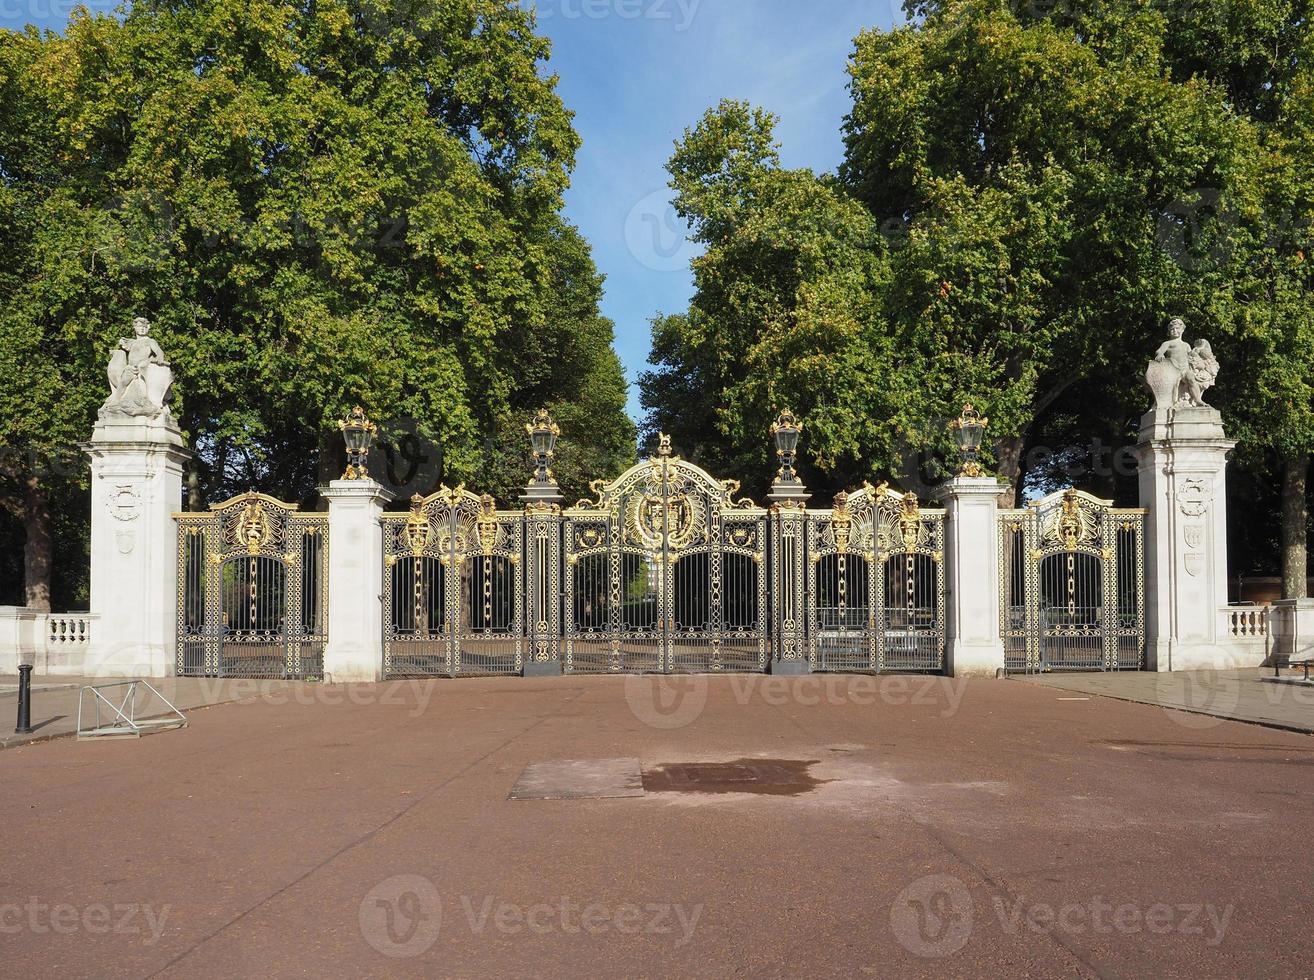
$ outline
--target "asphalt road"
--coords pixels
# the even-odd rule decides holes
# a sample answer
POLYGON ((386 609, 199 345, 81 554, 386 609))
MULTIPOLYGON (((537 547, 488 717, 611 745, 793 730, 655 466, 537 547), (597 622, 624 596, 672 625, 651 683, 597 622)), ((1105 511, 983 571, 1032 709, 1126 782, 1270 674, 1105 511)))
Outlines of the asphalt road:
POLYGON ((899 678, 572 678, 403 682, 353 688, 308 687, 192 712, 188 729, 116 743, 53 741, 0 752, 4 860, 0 867, 0 954, 7 977, 466 976, 1308 976, 1314 955, 1309 919, 1314 738, 1012 681, 899 678), (543 767, 549 781, 589 775, 573 799, 507 799, 528 765, 569 760, 586 765, 543 767), (628 795, 607 798, 608 781, 625 783, 628 795))

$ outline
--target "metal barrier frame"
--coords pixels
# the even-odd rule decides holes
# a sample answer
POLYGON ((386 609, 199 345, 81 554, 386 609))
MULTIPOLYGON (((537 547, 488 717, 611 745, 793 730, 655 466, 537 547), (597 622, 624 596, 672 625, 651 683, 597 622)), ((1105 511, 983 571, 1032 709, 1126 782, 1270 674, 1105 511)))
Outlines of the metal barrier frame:
POLYGON ((78 740, 95 737, 137 737, 155 731, 186 727, 187 720, 183 713, 145 679, 82 687, 79 696, 76 736, 78 740), (138 686, 144 686, 169 710, 169 714, 140 720, 136 718, 138 686), (96 720, 93 728, 83 729, 83 709, 85 697, 90 692, 96 720), (117 705, 101 692, 117 688, 126 688, 123 698, 117 705), (108 726, 102 723, 101 704, 107 708, 112 721, 108 726))

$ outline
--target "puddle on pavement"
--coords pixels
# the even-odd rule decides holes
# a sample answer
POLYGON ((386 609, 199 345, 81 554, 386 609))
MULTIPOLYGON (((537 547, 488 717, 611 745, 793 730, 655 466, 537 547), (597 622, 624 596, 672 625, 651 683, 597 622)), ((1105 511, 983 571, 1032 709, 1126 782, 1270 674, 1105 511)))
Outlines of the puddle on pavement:
POLYGON ((670 763, 644 768, 642 778, 644 791, 652 793, 743 794, 794 796, 805 794, 829 781, 812 776, 809 769, 820 760, 797 760, 744 758, 728 762, 698 762, 670 763))

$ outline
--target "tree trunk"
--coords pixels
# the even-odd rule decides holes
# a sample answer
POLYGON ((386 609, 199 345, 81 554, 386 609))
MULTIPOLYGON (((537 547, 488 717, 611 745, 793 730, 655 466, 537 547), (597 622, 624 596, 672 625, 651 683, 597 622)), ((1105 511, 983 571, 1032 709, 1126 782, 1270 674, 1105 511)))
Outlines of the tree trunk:
POLYGON ((1010 484, 1010 489, 1000 495, 1000 506, 1007 509, 1016 508, 1022 498, 1023 456, 1026 441, 1022 435, 999 440, 996 446, 998 465, 998 477, 1010 484))
POLYGON ((35 475, 25 477, 24 502, 26 533, 24 561, 25 605, 43 612, 50 612, 51 608, 52 543, 49 498, 48 492, 35 475))
POLYGON ((201 491, 200 477, 197 460, 193 459, 187 470, 187 510, 195 512, 199 512, 205 510, 204 498, 201 491))
POLYGON ((1307 598, 1307 549, 1308 517, 1307 490, 1310 454, 1302 454, 1284 462, 1281 517, 1283 566, 1283 596, 1286 600, 1307 598))

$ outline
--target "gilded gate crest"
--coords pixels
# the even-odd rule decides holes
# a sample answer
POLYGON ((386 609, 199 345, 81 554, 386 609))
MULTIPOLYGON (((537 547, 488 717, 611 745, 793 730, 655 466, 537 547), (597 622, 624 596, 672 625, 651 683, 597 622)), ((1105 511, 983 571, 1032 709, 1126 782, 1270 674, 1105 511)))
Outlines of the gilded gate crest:
POLYGON ((1060 504, 1043 527, 1041 539, 1043 545, 1059 545, 1067 551, 1075 551, 1080 547, 1096 543, 1100 536, 1098 516, 1082 499, 1078 491, 1071 489, 1064 492, 1060 504))
POLYGON ((424 513, 424 496, 417 494, 411 498, 411 509, 401 533, 402 540, 413 556, 422 556, 432 536, 432 527, 428 515, 424 513))
POLYGON ((250 555, 257 555, 268 541, 271 535, 270 525, 262 504, 257 498, 247 501, 239 518, 238 531, 241 541, 250 555))
POLYGON ((664 544, 669 551, 678 552, 701 540, 704 523, 702 511, 686 493, 671 492, 664 498, 659 494, 648 492, 632 497, 626 517, 626 535, 628 543, 652 550, 661 550, 664 544))

